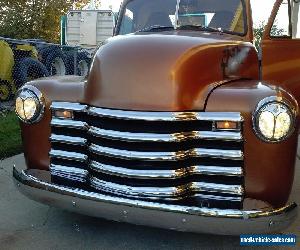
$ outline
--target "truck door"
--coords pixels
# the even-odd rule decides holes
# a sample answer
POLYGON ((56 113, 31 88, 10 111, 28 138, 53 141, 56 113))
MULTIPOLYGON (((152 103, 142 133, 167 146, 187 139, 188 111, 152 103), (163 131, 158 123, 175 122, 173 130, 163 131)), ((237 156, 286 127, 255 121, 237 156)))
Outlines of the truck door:
POLYGON ((98 15, 96 11, 82 11, 81 14, 80 36, 80 44, 83 45, 93 46, 97 46, 97 15, 98 15))
POLYGON ((300 101, 300 31, 299 8, 299 0, 276 0, 274 7, 263 36, 262 43, 262 79, 269 82, 276 82, 281 84, 285 88, 293 93, 297 100, 300 101))

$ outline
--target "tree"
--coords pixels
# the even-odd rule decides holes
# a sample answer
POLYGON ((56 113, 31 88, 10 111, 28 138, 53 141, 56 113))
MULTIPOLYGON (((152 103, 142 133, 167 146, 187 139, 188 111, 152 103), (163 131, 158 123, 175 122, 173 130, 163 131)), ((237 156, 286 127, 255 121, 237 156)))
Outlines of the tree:
MULTIPOLYGON (((257 25, 259 26, 254 27, 254 42, 255 46, 257 49, 258 50, 260 46, 263 35, 265 28, 266 25, 264 21, 261 22, 257 25)), ((284 35, 285 31, 283 30, 285 29, 279 28, 277 24, 274 24, 271 30, 271 35, 274 36, 280 36, 284 35)))
MULTIPOLYGON (((72 8, 80 9, 87 4, 90 0, 79 0, 75 1, 69 0, 53 0, 49 1, 41 0, 0 0, 0 36, 8 37, 18 39, 39 38, 51 42, 59 42, 60 34, 60 17, 68 12, 72 8)), ((99 1, 97 1, 98 5, 99 1)))
POLYGON ((258 50, 260 46, 261 41, 263 36, 263 33, 265 28, 265 24, 266 23, 262 22, 256 27, 254 27, 254 42, 255 46, 257 49, 258 50))

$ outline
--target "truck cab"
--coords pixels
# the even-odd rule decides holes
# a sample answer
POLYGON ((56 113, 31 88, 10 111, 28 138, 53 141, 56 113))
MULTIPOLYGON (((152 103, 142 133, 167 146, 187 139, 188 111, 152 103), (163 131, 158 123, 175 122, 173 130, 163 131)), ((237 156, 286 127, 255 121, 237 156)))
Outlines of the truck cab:
POLYGON ((297 213, 297 204, 289 199, 293 185, 299 128, 300 74, 299 68, 300 48, 297 34, 299 2, 289 0, 276 0, 262 42, 262 59, 253 44, 253 32, 250 0, 125 0, 120 10, 114 36, 106 41, 95 54, 88 78, 67 76, 31 81, 20 90, 16 102, 16 112, 20 120, 25 155, 27 166, 21 171, 14 168, 13 173, 18 189, 31 199, 64 209, 107 219, 183 231, 230 235, 277 232, 285 229, 295 220, 297 213), (277 36, 271 35, 280 8, 287 9, 287 27, 277 36))

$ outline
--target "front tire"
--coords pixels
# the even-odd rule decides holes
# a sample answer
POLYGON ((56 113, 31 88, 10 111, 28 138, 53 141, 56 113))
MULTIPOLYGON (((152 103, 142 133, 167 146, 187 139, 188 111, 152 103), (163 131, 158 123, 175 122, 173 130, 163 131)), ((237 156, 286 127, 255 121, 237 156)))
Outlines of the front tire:
POLYGON ((67 74, 68 74, 67 69, 67 61, 66 57, 60 48, 56 48, 52 46, 41 51, 41 55, 42 61, 44 64, 50 75, 55 76, 63 76, 67 74))
MULTIPOLYGON (((83 51, 84 52, 79 52, 77 55, 77 60, 76 64, 77 68, 77 75, 86 77, 88 75, 91 62, 91 58, 89 57, 88 53, 83 51)), ((70 54, 69 54, 67 58, 68 59, 69 71, 71 75, 75 74, 74 69, 75 69, 74 62, 74 54, 72 53, 70 54)), ((75 51, 74 53, 76 53, 75 51)))

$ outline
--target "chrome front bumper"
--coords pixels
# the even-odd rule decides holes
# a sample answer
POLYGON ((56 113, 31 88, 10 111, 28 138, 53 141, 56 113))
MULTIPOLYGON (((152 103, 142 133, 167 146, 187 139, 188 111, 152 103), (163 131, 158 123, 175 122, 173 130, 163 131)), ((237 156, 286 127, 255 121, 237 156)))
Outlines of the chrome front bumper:
POLYGON ((14 167, 13 174, 16 186, 24 195, 34 200, 48 205, 91 216, 103 218, 116 221, 132 223, 138 225, 144 225, 182 231, 228 235, 236 235, 252 233, 268 233, 281 231, 289 226, 295 219, 297 215, 297 205, 294 203, 282 208, 267 212, 261 211, 251 211, 229 210, 212 209, 195 207, 188 207, 172 205, 167 205, 151 202, 139 201, 107 196, 78 189, 74 189, 52 184, 50 180, 50 174, 48 171, 32 170, 17 171, 14 167))

